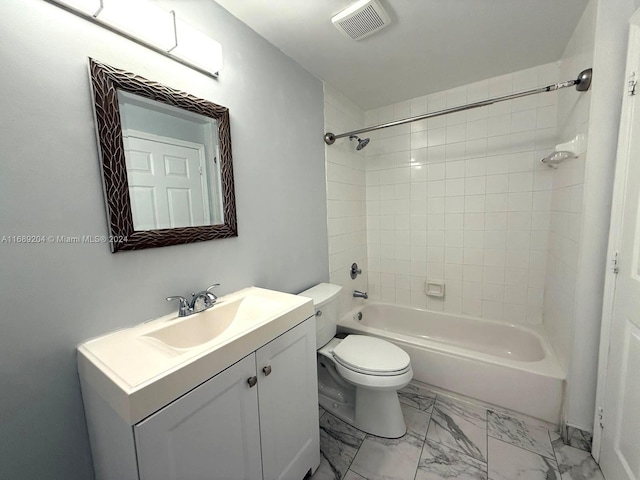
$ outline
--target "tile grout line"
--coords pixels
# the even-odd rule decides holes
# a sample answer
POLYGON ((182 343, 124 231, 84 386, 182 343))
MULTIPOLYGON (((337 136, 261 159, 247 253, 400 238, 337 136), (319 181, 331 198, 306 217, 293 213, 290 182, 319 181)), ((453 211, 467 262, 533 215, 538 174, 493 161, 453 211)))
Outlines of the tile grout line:
POLYGON ((438 398, 438 394, 434 392, 434 398, 430 413, 429 414, 429 420, 427 423, 427 427, 424 435, 425 435, 421 451, 420 450, 420 455, 418 459, 418 464, 416 468, 416 471, 414 475, 414 480, 416 480, 417 476, 420 466, 420 462, 422 458, 424 450, 427 444, 427 434, 430 427, 433 416, 433 411, 435 408, 436 403, 438 398))
MULTIPOLYGON (((420 468, 420 462, 422 458, 422 455, 426 446, 427 438, 427 433, 429 429, 431 422, 433 411, 437 397, 437 393, 435 395, 433 403, 430 414, 428 413, 429 418, 426 429, 424 433, 424 438, 422 443, 422 447, 420 451, 420 455, 418 457, 418 461, 414 475, 414 480, 417 478, 417 474, 420 468)), ((423 412, 426 414, 428 412, 423 412)), ((421 410, 418 408, 420 412, 421 410)))
MULTIPOLYGON (((562 473, 560 471, 560 464, 557 457, 557 453, 550 435, 551 431, 547 430, 547 435, 548 433, 549 440, 551 443, 552 450, 558 471, 558 472, 561 478, 562 477, 562 473)), ((562 436, 560 436, 560 439, 562 439, 564 445, 564 439, 563 441, 562 436)))
POLYGON ((431 420, 431 415, 429 415, 429 421, 427 424, 427 431, 425 431, 425 436, 418 460, 418 462, 415 473, 414 472, 413 480, 416 480, 418 471, 419 471, 420 467, 420 461, 421 461, 425 446, 426 446, 426 439, 427 441, 426 434, 427 433, 431 420))
POLYGON ((349 464, 345 473, 342 477, 341 480, 346 476, 349 471, 352 471, 360 476, 364 478, 366 478, 358 472, 354 470, 350 469, 361 448, 365 441, 365 440, 371 435, 365 432, 362 432, 366 434, 365 435, 357 449, 353 458, 349 464))
POLYGON ((489 428, 489 409, 487 409, 489 408, 485 409, 486 423, 486 444, 487 448, 486 459, 486 476, 487 480, 489 479, 489 432, 488 434, 489 428))

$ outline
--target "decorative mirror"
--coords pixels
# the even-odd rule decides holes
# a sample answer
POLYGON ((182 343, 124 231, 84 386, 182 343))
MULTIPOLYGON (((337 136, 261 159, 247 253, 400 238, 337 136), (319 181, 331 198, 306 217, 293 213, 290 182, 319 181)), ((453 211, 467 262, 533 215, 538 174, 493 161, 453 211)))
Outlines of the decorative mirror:
POLYGON ((96 61, 89 59, 94 108, 109 229, 109 239, 112 252, 164 246, 237 236, 237 231, 229 117, 227 108, 96 61))

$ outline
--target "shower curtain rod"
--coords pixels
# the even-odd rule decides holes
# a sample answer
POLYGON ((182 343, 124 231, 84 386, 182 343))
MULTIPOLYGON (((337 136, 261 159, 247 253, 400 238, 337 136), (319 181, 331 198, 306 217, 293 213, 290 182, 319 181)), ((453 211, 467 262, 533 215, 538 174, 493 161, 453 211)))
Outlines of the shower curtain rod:
POLYGON ((336 139, 357 135, 363 133, 391 127, 444 115, 481 107, 504 101, 531 95, 540 93, 553 91, 568 87, 575 86, 577 91, 587 91, 590 87, 592 76, 592 68, 581 71, 577 79, 553 84, 538 88, 468 104, 408 118, 368 127, 336 135, 328 131, 324 136, 325 144, 332 145, 336 139))

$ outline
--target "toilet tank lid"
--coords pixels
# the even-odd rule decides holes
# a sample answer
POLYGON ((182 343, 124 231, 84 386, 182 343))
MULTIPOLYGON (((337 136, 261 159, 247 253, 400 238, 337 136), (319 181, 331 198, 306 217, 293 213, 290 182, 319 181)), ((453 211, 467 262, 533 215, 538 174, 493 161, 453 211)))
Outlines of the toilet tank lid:
POLYGON ((298 294, 301 296, 312 298, 315 308, 321 307, 338 296, 342 288, 341 286, 328 283, 321 283, 298 294))

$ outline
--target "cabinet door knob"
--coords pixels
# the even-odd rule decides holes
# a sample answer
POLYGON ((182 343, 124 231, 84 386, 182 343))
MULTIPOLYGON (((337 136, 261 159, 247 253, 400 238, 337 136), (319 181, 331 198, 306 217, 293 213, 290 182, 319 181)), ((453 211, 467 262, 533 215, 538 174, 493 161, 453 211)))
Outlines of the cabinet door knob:
POLYGON ((264 367, 263 370, 264 375, 266 376, 270 375, 272 371, 272 367, 269 365, 268 365, 264 367))
POLYGON ((247 381, 249 385, 250 388, 254 387, 257 383, 257 376, 251 376, 253 377, 249 377, 247 381))

